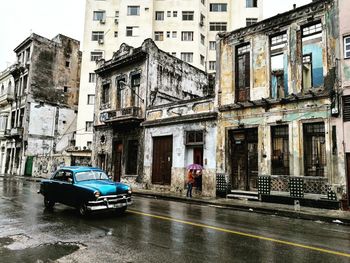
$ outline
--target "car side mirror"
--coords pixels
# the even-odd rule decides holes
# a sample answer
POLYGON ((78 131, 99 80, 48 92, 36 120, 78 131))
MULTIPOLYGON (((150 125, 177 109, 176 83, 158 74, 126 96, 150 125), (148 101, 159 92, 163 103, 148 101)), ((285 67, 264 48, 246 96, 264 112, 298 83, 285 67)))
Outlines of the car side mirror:
POLYGON ((108 176, 109 179, 112 180, 112 176, 108 176))
POLYGON ((73 179, 72 178, 68 178, 68 183, 72 183, 71 184, 73 183, 73 179))

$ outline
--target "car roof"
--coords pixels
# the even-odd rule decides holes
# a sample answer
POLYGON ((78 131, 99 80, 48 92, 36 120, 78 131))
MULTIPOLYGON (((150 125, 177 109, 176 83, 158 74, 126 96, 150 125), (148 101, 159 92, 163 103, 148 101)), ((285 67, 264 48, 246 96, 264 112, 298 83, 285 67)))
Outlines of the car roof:
POLYGON ((61 167, 59 170, 65 169, 73 171, 75 173, 79 172, 95 170, 96 171, 104 171, 101 168, 97 167, 81 166, 64 166, 66 167, 61 167))

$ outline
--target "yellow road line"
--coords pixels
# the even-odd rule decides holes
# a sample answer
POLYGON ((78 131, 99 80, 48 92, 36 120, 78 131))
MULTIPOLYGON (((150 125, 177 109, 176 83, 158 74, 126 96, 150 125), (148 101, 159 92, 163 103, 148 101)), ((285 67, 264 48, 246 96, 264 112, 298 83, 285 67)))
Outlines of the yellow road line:
POLYGON ((187 221, 173 218, 145 213, 133 210, 127 210, 128 212, 139 215, 155 218, 170 221, 176 222, 193 226, 210 229, 222 232, 238 235, 257 239, 273 242, 286 245, 307 249, 324 253, 336 255, 350 258, 350 254, 331 250, 315 247, 296 243, 277 239, 262 236, 236 231, 231 230, 213 226, 187 221))

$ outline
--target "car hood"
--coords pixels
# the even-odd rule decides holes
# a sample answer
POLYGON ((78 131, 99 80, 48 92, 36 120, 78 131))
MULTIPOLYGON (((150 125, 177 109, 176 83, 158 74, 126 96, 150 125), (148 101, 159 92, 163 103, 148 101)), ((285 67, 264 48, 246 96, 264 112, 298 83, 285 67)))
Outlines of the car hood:
POLYGON ((107 195, 113 195, 117 194, 126 193, 130 187, 122 183, 117 183, 112 181, 106 180, 90 180, 88 181, 82 181, 77 184, 83 187, 92 189, 100 192, 102 196, 107 195))

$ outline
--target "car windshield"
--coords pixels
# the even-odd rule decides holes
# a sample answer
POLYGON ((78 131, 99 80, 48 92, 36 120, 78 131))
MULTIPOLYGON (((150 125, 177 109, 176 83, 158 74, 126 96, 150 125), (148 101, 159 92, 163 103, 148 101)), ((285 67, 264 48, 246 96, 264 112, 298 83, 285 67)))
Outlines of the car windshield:
POLYGON ((93 170, 89 171, 79 172, 75 174, 76 181, 80 181, 93 180, 107 180, 109 179, 107 175, 104 172, 100 171, 94 171, 93 170))

